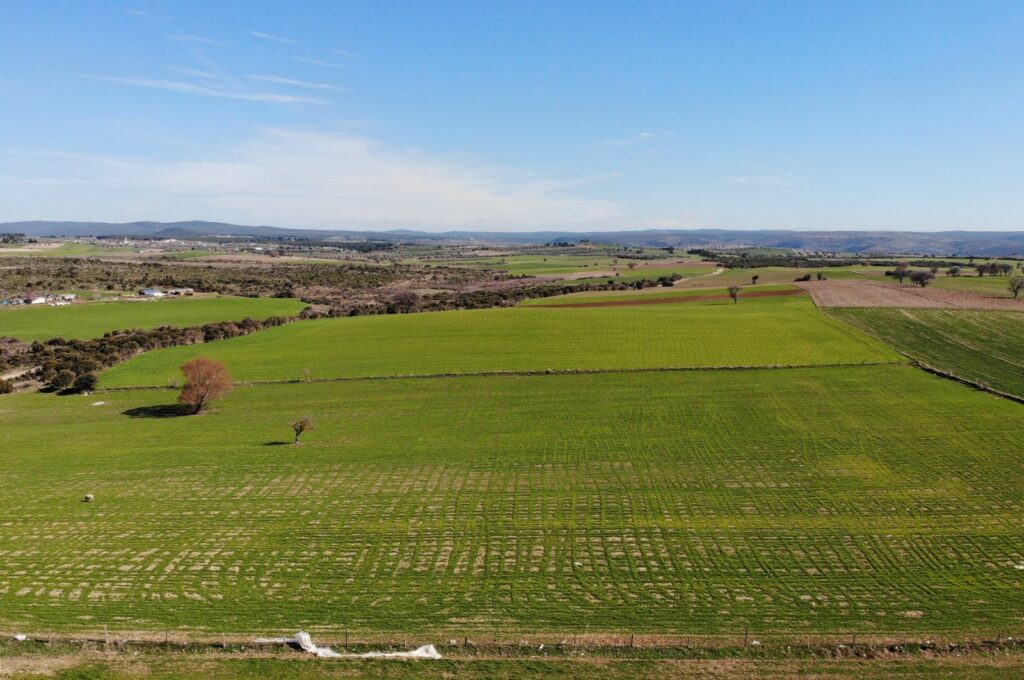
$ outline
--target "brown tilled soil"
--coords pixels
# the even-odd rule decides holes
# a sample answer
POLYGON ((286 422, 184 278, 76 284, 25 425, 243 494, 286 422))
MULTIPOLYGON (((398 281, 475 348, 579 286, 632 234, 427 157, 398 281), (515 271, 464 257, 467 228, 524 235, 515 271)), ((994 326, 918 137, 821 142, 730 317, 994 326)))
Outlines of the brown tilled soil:
MULTIPOLYGON (((728 300, 731 298, 726 294, 680 296, 657 298, 646 298, 638 295, 635 299, 623 300, 610 300, 542 305, 537 306, 556 308, 609 307, 682 303, 708 301, 728 300)), ((796 289, 787 289, 783 290, 741 292, 740 301, 747 298, 778 297, 805 295, 805 291, 796 289)))
POLYGON ((970 309, 1024 312, 1024 299, 999 298, 989 297, 968 292, 880 283, 872 281, 846 280, 798 282, 794 284, 809 292, 819 307, 881 307, 970 309))

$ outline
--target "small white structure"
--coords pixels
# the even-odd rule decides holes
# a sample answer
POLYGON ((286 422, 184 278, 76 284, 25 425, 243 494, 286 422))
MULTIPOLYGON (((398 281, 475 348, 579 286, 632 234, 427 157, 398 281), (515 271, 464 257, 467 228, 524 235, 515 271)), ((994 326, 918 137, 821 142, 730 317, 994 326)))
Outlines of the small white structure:
POLYGON ((167 295, 165 293, 155 288, 145 288, 138 293, 142 296, 149 297, 163 297, 167 295))
POLYGON ((44 297, 36 297, 31 299, 27 302, 32 305, 41 304, 45 304, 48 300, 44 297))

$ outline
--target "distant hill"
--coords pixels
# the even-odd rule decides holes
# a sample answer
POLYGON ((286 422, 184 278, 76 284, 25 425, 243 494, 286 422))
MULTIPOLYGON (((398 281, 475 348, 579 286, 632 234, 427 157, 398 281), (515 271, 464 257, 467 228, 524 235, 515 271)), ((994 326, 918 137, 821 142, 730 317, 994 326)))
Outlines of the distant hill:
POLYGON ((533 244, 564 240, 571 242, 586 240, 635 246, 674 247, 771 247, 864 254, 873 253, 997 256, 1024 256, 1024 232, 949 231, 945 232, 856 231, 723 230, 709 229, 683 230, 649 230, 583 233, 555 231, 500 233, 476 231, 454 231, 435 233, 407 230, 378 231, 317 229, 291 229, 269 226, 249 226, 215 222, 195 221, 165 223, 148 221, 124 223, 33 221, 0 223, 0 232, 14 232, 37 236, 141 236, 185 239, 206 236, 247 236, 267 238, 333 238, 346 240, 459 241, 533 244))

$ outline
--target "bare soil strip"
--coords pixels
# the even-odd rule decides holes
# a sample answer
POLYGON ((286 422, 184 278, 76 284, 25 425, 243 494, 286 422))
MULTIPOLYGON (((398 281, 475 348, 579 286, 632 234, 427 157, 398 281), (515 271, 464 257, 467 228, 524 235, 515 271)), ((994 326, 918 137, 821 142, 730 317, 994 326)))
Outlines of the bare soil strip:
MULTIPOLYGON (((638 296, 637 299, 625 300, 613 300, 585 302, 537 305, 537 308, 572 308, 595 307, 610 307, 683 303, 709 301, 729 300, 731 298, 726 294, 716 294, 712 295, 703 295, 648 298, 638 296)), ((757 291, 741 292, 740 299, 749 298, 797 296, 805 295, 806 291, 798 289, 787 289, 785 290, 757 291)))
POLYGON ((871 281, 846 280, 798 282, 794 284, 810 293, 818 307, 875 307, 969 309, 1024 312, 1024 299, 996 298, 968 292, 890 284, 871 281))

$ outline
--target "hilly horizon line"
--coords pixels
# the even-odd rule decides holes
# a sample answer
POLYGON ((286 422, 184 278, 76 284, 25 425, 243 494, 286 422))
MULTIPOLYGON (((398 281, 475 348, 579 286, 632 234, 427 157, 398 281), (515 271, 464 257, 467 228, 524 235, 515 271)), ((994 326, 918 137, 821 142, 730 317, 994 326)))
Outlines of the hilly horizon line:
POLYGON ((586 240, 629 246, 711 248, 746 247, 772 247, 799 250, 853 253, 887 253, 996 256, 1018 256, 1024 254, 1024 231, 989 231, 953 230, 929 232, 893 230, 825 230, 705 228, 685 229, 623 229, 611 231, 578 231, 553 230, 508 232, 493 232, 482 230, 454 230, 431 232, 412 229, 322 229, 257 226, 197 220, 168 222, 150 221, 121 222, 57 221, 33 220, 0 223, 0 232, 22 233, 34 237, 130 236, 185 239, 218 236, 329 238, 436 241, 474 240, 498 243, 539 244, 556 240, 577 241, 586 240))
POLYGON ((975 235, 1024 235, 1024 226, 1019 230, 954 229, 930 230, 881 228, 839 229, 820 228, 810 229, 767 227, 703 227, 681 228, 631 228, 570 230, 564 229, 544 229, 501 231, 492 231, 485 229, 448 229, 441 231, 405 228, 376 229, 372 228, 304 227, 285 227, 273 225, 256 225, 199 219, 166 221, 154 220, 138 220, 119 222, 91 220, 14 220, 0 223, 0 228, 46 226, 53 227, 102 228, 138 227, 185 228, 197 226, 260 230, 276 230, 293 232, 346 233, 419 234, 426 235, 473 234, 512 235, 535 234, 568 234, 675 233, 704 233, 709 232, 742 233, 845 234, 866 234, 975 235))

